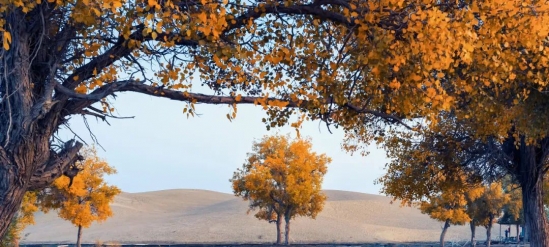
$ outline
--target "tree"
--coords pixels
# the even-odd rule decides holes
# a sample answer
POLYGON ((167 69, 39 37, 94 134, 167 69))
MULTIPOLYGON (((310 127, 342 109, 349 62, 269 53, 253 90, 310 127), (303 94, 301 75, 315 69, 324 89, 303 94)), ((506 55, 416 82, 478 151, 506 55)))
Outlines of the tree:
POLYGON ((491 233, 493 224, 499 217, 504 207, 510 200, 510 195, 505 193, 504 192, 501 182, 495 182, 497 183, 492 183, 484 187, 484 190, 481 196, 474 200, 472 204, 475 205, 476 210, 474 215, 472 215, 478 223, 479 225, 483 225, 486 229, 486 234, 487 238, 486 243, 487 246, 491 246, 491 233))
POLYGON ((59 217, 69 221, 78 228, 77 240, 76 245, 80 247, 81 243, 82 229, 88 227, 95 221, 101 222, 112 216, 110 204, 121 191, 116 186, 108 185, 104 180, 104 175, 110 175, 116 173, 115 169, 109 166, 107 162, 98 157, 94 148, 86 148, 83 153, 85 160, 81 162, 81 167, 82 171, 71 181, 68 177, 61 177, 54 181, 50 189, 45 190, 45 195, 40 201, 41 209, 46 212, 52 209, 57 209, 59 217))
MULTIPOLYGON (((520 144, 511 144, 507 138, 504 142, 499 142, 497 138, 489 137, 479 137, 476 132, 475 121, 460 119, 456 118, 455 113, 450 113, 437 116, 437 123, 429 126, 425 131, 413 133, 406 136, 398 133, 386 145, 389 149, 390 154, 398 160, 409 161, 413 159, 407 157, 412 152, 408 149, 418 149, 417 153, 410 155, 420 162, 415 164, 421 164, 427 160, 439 162, 448 161, 453 162, 456 166, 469 172, 486 181, 497 181, 503 178, 507 174, 516 178, 530 179, 523 175, 517 173, 521 165, 514 161, 517 154, 508 153, 520 144), (395 148, 398 143, 407 143, 405 148, 401 147, 395 148)), ((397 172, 403 169, 415 169, 413 168, 406 168, 397 162, 396 164, 390 164, 391 169, 395 169, 397 172)), ((454 173, 452 167, 443 167, 447 172, 454 173)), ((392 193, 398 196, 409 196, 396 191, 392 193)), ((423 187, 424 194, 434 187, 423 187)), ((419 182, 429 184, 430 178, 419 182)), ((538 219, 542 221, 545 219, 538 219)))
POLYGON ((256 218, 266 220, 274 220, 277 225, 277 244, 281 244, 281 221, 283 216, 285 223, 285 244, 289 244, 290 220, 297 216, 305 216, 313 218, 322 210, 326 197, 321 191, 323 177, 327 171, 327 165, 332 160, 324 154, 318 154, 312 151, 312 146, 309 139, 298 139, 292 140, 287 136, 276 135, 263 137, 260 141, 254 142, 252 150, 242 168, 235 172, 231 181, 235 195, 242 197, 250 202, 250 210, 258 209, 256 218))
POLYGON ((21 207, 17 213, 15 217, 13 217, 11 222, 7 231, 3 236, 0 241, 0 247, 18 247, 19 245, 20 235, 24 228, 29 225, 34 224, 34 213, 38 211, 38 207, 36 204, 37 196, 37 192, 30 192, 25 193, 21 207))
POLYGON ((420 203, 420 209, 422 213, 427 214, 434 219, 444 222, 444 225, 440 237, 440 246, 445 247, 445 236, 448 228, 452 225, 462 225, 470 221, 471 219, 466 211, 467 202, 466 200, 464 191, 457 189, 459 190, 445 190, 440 195, 431 197, 428 201, 424 201, 420 203))
POLYGON ((469 224, 471 232, 471 238, 470 242, 472 247, 476 247, 476 236, 475 238, 476 231, 476 227, 481 225, 478 215, 479 215, 481 210, 479 203, 476 203, 479 197, 481 197, 484 191, 484 186, 475 186, 465 193, 465 198, 467 202, 466 208, 466 212, 469 216, 471 220, 470 220, 469 224))
POLYGON ((297 115, 300 121, 320 119, 328 124, 343 128, 347 135, 346 146, 349 151, 357 150, 375 140, 382 142, 389 124, 416 130, 412 123, 425 122, 427 127, 435 124, 440 113, 454 111, 458 119, 470 119, 475 137, 497 141, 507 155, 523 191, 525 221, 531 231, 532 247, 549 247, 548 226, 543 217, 542 178, 548 168, 544 163, 549 153, 549 135, 545 124, 548 119, 546 36, 549 32, 547 12, 549 3, 499 0, 492 1, 306 0, 299 1, 133 0, 106 0, 101 2, 84 0, 6 1, 0 7, 0 33, 2 37, 0 89, 1 98, 0 137, 0 179, 0 234, 5 232, 11 218, 18 209, 26 190, 43 188, 69 169, 78 158, 79 142, 54 138, 55 132, 76 115, 94 116, 103 119, 109 118, 113 106, 107 98, 119 92, 135 92, 187 102, 186 113, 193 115, 197 103, 230 104, 229 119, 236 116, 236 104, 255 104, 263 106, 269 115, 264 120, 268 128, 285 124, 291 115, 297 115), (191 91, 194 78, 210 89, 207 95, 191 91))
POLYGON ((503 215, 498 221, 499 224, 516 225, 516 232, 517 240, 520 244, 519 231, 519 226, 524 225, 524 215, 522 201, 522 193, 519 185, 510 177, 506 177, 503 181, 503 185, 505 189, 505 193, 509 196, 509 201, 504 205, 503 210, 503 215))
POLYGON ((490 150, 484 141, 475 138, 469 125, 456 119, 452 113, 446 113, 439 120, 436 126, 426 130, 411 133, 407 132, 402 133, 398 130, 390 131, 384 146, 392 162, 386 165, 387 173, 376 181, 383 185, 382 192, 396 199, 401 200, 404 205, 411 205, 417 201, 422 205, 425 213, 435 213, 432 217, 446 223, 441 236, 441 245, 447 228, 451 225, 453 219, 455 224, 463 224, 463 213, 468 214, 471 231, 471 245, 476 246, 475 231, 477 226, 484 225, 481 213, 484 209, 477 201, 485 191, 483 183, 487 179, 499 179, 501 171, 493 170, 496 158, 491 155, 486 155, 490 150), (427 202, 424 198, 430 198, 427 202))

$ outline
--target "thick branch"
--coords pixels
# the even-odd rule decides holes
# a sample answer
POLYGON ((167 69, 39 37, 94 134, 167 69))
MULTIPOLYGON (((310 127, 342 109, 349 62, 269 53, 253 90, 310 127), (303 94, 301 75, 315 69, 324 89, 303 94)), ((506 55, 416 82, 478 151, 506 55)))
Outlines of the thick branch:
POLYGON ((58 83, 55 85, 55 89, 60 93, 64 94, 70 98, 81 99, 95 102, 100 100, 108 96, 119 89, 121 87, 133 81, 129 80, 119 81, 115 83, 110 83, 96 90, 89 94, 81 94, 74 91, 58 83))
MULTIPOLYGON (((121 36, 116 44, 104 53, 96 57, 91 61, 75 70, 75 72, 67 77, 67 79, 63 82, 63 86, 69 89, 73 89, 80 83, 93 77, 94 75, 94 71, 100 71, 108 66, 112 64, 121 58, 130 54, 132 49, 128 48, 126 42, 121 36)), ((141 39, 142 35, 137 33, 142 31, 139 31, 133 34, 130 38, 136 38, 141 39)))
POLYGON ((230 96, 220 96, 183 92, 160 88, 133 82, 135 83, 129 83, 122 87, 117 91, 129 91, 141 93, 158 97, 168 98, 173 100, 191 102, 213 104, 225 104, 229 105, 236 104, 257 104, 264 99, 267 104, 273 101, 280 101, 289 103, 286 107, 296 107, 303 106, 303 103, 292 101, 282 100, 275 98, 269 98, 244 96, 238 100, 234 97, 230 96))
POLYGON ((75 163, 79 158, 78 152, 82 148, 83 144, 75 140, 71 140, 66 142, 63 149, 59 153, 51 152, 49 160, 41 169, 36 170, 30 180, 29 187, 28 185, 29 190, 35 190, 43 188, 51 183, 56 179, 62 175, 65 171, 69 169, 70 165, 75 163))
POLYGON ((255 19, 260 17, 265 14, 283 14, 306 15, 310 15, 315 16, 319 18, 328 19, 334 22, 347 26, 354 26, 354 21, 350 20, 344 15, 325 10, 320 5, 335 5, 348 7, 348 3, 344 1, 338 0, 322 0, 310 5, 281 6, 283 5, 275 6, 269 5, 262 8, 253 8, 244 14, 236 18, 234 22, 230 25, 227 31, 231 31, 232 29, 237 28, 244 25, 250 19, 255 19))
POLYGON ((364 109, 351 104, 346 103, 344 106, 358 113, 361 113, 370 114, 394 123, 397 123, 405 127, 410 130, 413 130, 413 128, 405 123, 404 123, 402 119, 396 116, 381 112, 368 109, 364 109))
MULTIPOLYGON (((115 92, 123 92, 127 91, 134 92, 180 101, 210 104, 224 104, 228 105, 237 104, 260 104, 261 101, 267 104, 277 101, 286 103, 285 107, 306 108, 311 103, 305 100, 293 101, 271 97, 267 98, 248 96, 243 96, 238 98, 231 96, 223 96, 184 92, 146 85, 141 82, 133 81, 121 81, 106 85, 96 90, 88 95, 79 94, 71 90, 61 88, 61 92, 65 92, 72 97, 79 99, 68 104, 66 108, 66 115, 75 114, 80 114, 83 108, 88 107, 93 104, 115 92)), ((414 129, 406 124, 399 117, 374 110, 361 108, 350 104, 346 104, 342 106, 357 113, 370 114, 390 122, 397 123, 409 129, 414 129)))

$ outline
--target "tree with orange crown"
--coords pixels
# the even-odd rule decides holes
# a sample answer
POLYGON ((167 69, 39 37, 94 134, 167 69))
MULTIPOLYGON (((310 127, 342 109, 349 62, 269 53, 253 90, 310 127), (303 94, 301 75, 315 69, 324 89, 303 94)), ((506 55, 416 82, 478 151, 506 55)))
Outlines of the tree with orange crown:
POLYGON ((76 116, 95 117, 106 121, 115 116, 111 98, 122 92, 131 92, 184 101, 183 112, 194 116, 198 103, 228 105, 228 119, 235 118, 238 104, 253 104, 265 109, 268 114, 263 120, 268 128, 285 125, 296 115, 295 127, 308 120, 319 120, 346 131, 346 150, 357 151, 375 141, 384 143, 387 130, 397 126, 413 132, 426 127, 437 133, 437 123, 450 111, 459 120, 469 120, 473 139, 491 141, 503 155, 498 164, 516 177, 523 191, 524 217, 532 247, 549 247, 549 228, 543 209, 543 178, 549 168, 549 130, 546 124, 549 120, 549 3, 544 1, 502 0, 485 1, 475 0, 378 0, 131 0, 0 0, 0 193, 0 234, 4 233, 19 208, 26 191, 44 188, 69 170, 83 144, 74 139, 61 138, 55 135, 76 116), (195 92, 196 85, 203 85, 205 94, 195 92))
POLYGON ((59 217, 69 221, 78 228, 77 239, 76 246, 81 247, 82 228, 87 228, 95 221, 101 222, 112 216, 112 211, 110 205, 116 196, 121 192, 119 188, 115 186, 109 185, 104 181, 104 176, 116 173, 116 170, 110 166, 106 161, 98 157, 95 148, 85 148, 83 154, 85 158, 81 163, 79 169, 83 169, 73 178, 72 185, 69 177, 61 177, 54 181, 50 189, 46 189, 42 194, 46 194, 40 200, 39 204, 42 210, 47 212, 51 209, 57 209, 59 217))
POLYGON ((321 186, 323 178, 327 171, 327 165, 332 160, 324 154, 318 154, 312 151, 311 141, 307 139, 299 139, 291 140, 288 136, 276 135, 263 137, 260 141, 254 142, 252 150, 242 168, 235 172, 231 181, 235 195, 249 201, 250 210, 258 210, 255 216, 260 220, 275 221, 277 229, 277 244, 281 244, 282 238, 281 227, 283 218, 285 222, 285 244, 289 244, 290 220, 297 216, 306 216, 314 219, 323 207, 326 197, 321 191, 321 186))

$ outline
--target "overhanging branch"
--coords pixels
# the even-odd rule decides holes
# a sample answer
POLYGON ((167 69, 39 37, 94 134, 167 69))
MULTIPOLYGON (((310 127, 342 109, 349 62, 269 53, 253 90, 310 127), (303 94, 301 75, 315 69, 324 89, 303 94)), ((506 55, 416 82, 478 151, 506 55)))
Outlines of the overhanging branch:
POLYGON ((354 21, 341 14, 326 10, 321 7, 323 5, 333 5, 349 7, 349 3, 339 0, 322 0, 309 5, 299 5, 289 6, 277 5, 279 6, 268 5, 261 8, 251 8, 249 11, 242 15, 237 17, 227 29, 227 31, 230 31, 241 26, 245 25, 247 20, 259 18, 265 14, 284 14, 307 15, 315 16, 319 18, 328 19, 334 22, 347 26, 355 26, 354 21))
MULTIPOLYGON (((79 94, 71 90, 63 89, 61 84, 59 87, 61 92, 77 99, 67 105, 66 109, 67 115, 74 114, 80 114, 83 109, 90 106, 101 99, 110 95, 116 92, 135 92, 162 98, 166 98, 178 101, 209 104, 223 104, 227 105, 240 104, 252 104, 256 105, 261 104, 271 105, 275 102, 283 103, 284 107, 291 108, 300 108, 305 109, 309 108, 312 102, 305 100, 294 101, 272 97, 243 96, 241 97, 212 95, 197 93, 184 92, 147 85, 137 81, 127 80, 112 83, 105 85, 91 93, 87 95, 79 94)), ((400 118, 393 115, 374 110, 361 108, 350 104, 344 104, 342 107, 355 112, 363 114, 370 114, 390 122, 399 124, 411 130, 413 129, 400 118)), ((320 98, 320 104, 323 104, 320 98)))
POLYGON ((114 92, 118 89, 131 82, 135 82, 132 80, 126 80, 120 81, 114 83, 110 83, 96 90, 89 94, 81 94, 74 91, 66 87, 59 83, 56 83, 55 88, 59 94, 61 93, 71 98, 86 100, 93 101, 98 101, 108 96, 114 92))
POLYGON ((168 98, 174 100, 198 103, 215 104, 224 104, 228 105, 237 104, 258 104, 262 101, 268 104, 269 102, 278 101, 285 102, 287 103, 286 107, 299 107, 304 105, 305 101, 300 102, 298 101, 288 101, 270 97, 268 98, 258 97, 242 96, 237 101, 237 97, 229 96, 223 96, 209 95, 197 93, 190 93, 155 87, 141 83, 133 82, 134 83, 129 83, 119 89, 120 92, 127 91, 136 92, 158 97, 168 98))

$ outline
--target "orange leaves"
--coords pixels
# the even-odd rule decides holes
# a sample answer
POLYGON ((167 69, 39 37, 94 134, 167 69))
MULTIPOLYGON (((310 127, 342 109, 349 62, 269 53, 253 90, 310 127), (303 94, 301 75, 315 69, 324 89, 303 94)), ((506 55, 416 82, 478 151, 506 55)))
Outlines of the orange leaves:
POLYGON ((479 187, 475 193, 474 191, 474 197, 470 198, 468 206, 470 207, 469 213, 470 217, 474 219, 477 225, 481 225, 487 227, 492 225, 501 214, 505 206, 509 204, 511 198, 510 194, 505 193, 502 187, 502 182, 496 182, 488 185, 479 187))
POLYGON ((104 221, 113 214, 109 205, 121 191, 115 186, 108 186, 104 180, 104 175, 110 175, 116 173, 115 169, 109 166, 107 162, 98 157, 94 148, 86 148, 84 151, 85 160, 80 164, 82 170, 73 178, 72 185, 68 187, 71 182, 68 177, 63 176, 53 182, 53 188, 51 196, 47 196, 41 203, 45 210, 52 208, 60 208, 58 213, 61 218, 71 221, 72 224, 86 228, 90 226, 93 221, 104 221), (59 202, 59 198, 65 198, 59 202))
POLYGON ((285 108, 289 103, 288 101, 272 100, 273 101, 268 101, 268 105, 271 106, 277 107, 283 109, 281 108, 285 108))
POLYGON ((7 51, 8 50, 10 49, 10 45, 12 41, 12 38, 10 32, 6 31, 5 30, 2 34, 3 40, 3 49, 7 51))
MULTIPOLYGON (((74 37, 70 37, 69 52, 59 56, 70 61, 59 65, 59 78, 72 78, 71 73, 98 57, 110 61, 95 63, 108 68, 93 66, 80 79, 87 79, 76 87, 77 93, 87 93, 120 78, 152 76, 145 82, 173 90, 186 90, 193 84, 203 84, 224 93, 236 92, 235 99, 250 95, 260 97, 256 102, 270 112, 269 124, 280 125, 290 116, 281 110, 288 106, 288 100, 306 102, 301 109, 310 115, 341 126, 355 139, 362 141, 380 140, 374 131, 378 118, 364 112, 379 112, 405 118, 435 119, 441 111, 456 111, 458 116, 468 116, 486 127, 478 131, 483 134, 505 133, 504 126, 518 122, 508 116, 518 116, 518 109, 534 109, 522 107, 530 95, 522 90, 547 91, 549 60, 545 37, 549 34, 548 3, 539 3, 522 6, 521 1, 494 0, 483 3, 466 3, 461 7, 445 7, 432 1, 383 0, 379 1, 349 1, 349 7, 321 6, 327 16, 311 16, 298 11, 300 2, 283 2, 289 7, 276 9, 275 1, 251 1, 243 5, 221 1, 200 0, 186 7, 182 2, 151 0, 126 1, 120 0, 93 1, 89 0, 52 1, 61 14, 48 16, 69 16, 66 21, 78 28, 74 37), (281 11, 293 9, 292 13, 262 13, 281 11), (267 100, 268 93, 281 100, 267 100), (343 20, 331 20, 332 16, 341 16, 343 20), (507 116, 499 118, 494 124, 495 116, 507 116), (362 114, 355 109, 364 109, 362 114), (345 20, 353 22, 344 25, 345 20)), ((0 3, 2 13, 13 7, 31 9, 37 1, 18 0, 0 3)), ((0 19, 4 50, 9 49, 14 34, 5 29, 5 20, 0 19)), ((52 24, 48 39, 58 37, 62 28, 52 24)), ((195 114, 190 105, 184 113, 195 114)), ((236 112, 230 112, 227 117, 232 118, 236 112)), ((46 23, 60 23, 49 19, 46 23)))
POLYGON ((429 214, 430 217, 437 220, 442 221, 450 220, 451 224, 460 225, 467 223, 471 220, 470 216, 467 214, 466 209, 467 202, 463 193, 463 191, 455 190, 457 191, 444 191, 441 195, 435 196, 430 198, 429 201, 425 201, 420 204, 420 209, 422 213, 429 214))
POLYGON ((204 3, 204 8, 199 13, 193 14, 195 22, 194 25, 197 25, 196 30, 204 34, 208 40, 217 40, 222 32, 228 24, 227 22, 228 16, 225 9, 220 4, 210 3, 206 4, 206 0, 202 0, 204 3))
POLYGON ((395 90, 398 90, 400 88, 401 84, 402 83, 398 82, 396 78, 394 80, 389 83, 389 87, 395 90))
POLYGON ((431 102, 433 98, 434 99, 437 94, 437 90, 435 88, 431 87, 430 87, 426 89, 426 102, 431 102))
MULTIPOLYGON (((124 5, 124 0, 103 0, 102 6, 101 7, 105 9, 109 9, 113 11, 114 12, 116 12, 118 8, 122 7, 123 3, 124 5)), ((90 3, 87 1, 82 1, 87 5, 90 3)))
POLYGON ((208 17, 207 13, 203 12, 202 12, 197 15, 197 16, 199 20, 203 23, 207 23, 208 17))
POLYGON ((156 0, 147 0, 147 6, 151 8, 154 8, 159 9, 160 7, 160 6, 156 0))
POLYGON ((265 219, 266 211, 270 209, 274 210, 276 214, 282 215, 288 213, 291 217, 298 215, 315 217, 321 209, 325 199, 321 192, 321 185, 323 177, 327 170, 326 165, 331 162, 330 158, 323 154, 317 154, 311 151, 312 146, 309 140, 303 139, 290 140, 288 136, 267 136, 253 144, 253 152, 249 154, 248 158, 242 169, 238 169, 231 180, 235 195, 242 196, 244 200, 250 200, 251 208, 260 210, 256 215, 259 219, 265 219))

